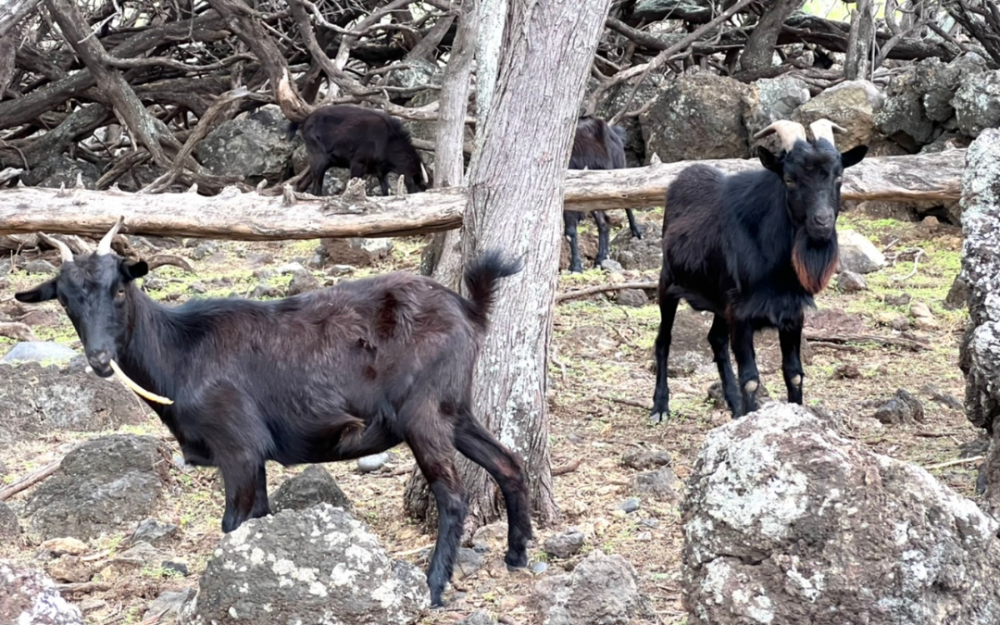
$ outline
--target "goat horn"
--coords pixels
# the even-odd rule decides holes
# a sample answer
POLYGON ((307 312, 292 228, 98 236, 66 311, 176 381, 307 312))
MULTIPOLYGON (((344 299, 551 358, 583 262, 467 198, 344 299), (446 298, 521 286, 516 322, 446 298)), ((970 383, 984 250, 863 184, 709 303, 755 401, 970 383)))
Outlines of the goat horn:
POLYGON ((130 379, 120 368, 116 362, 112 359, 109 363, 113 371, 122 383, 138 395, 150 401, 161 404, 170 405, 175 402, 165 397, 149 392, 130 379))
POLYGON ((834 132, 841 133, 847 133, 846 129, 827 119, 820 119, 810 124, 810 129, 815 140, 826 139, 831 145, 836 146, 834 138, 834 132))
POLYGON ((429 177, 427 172, 422 162, 421 162, 420 166, 421 170, 421 174, 423 178, 423 180, 425 184, 429 181, 429 177))
POLYGON ((66 244, 59 240, 49 236, 43 233, 39 233, 39 238, 41 239, 49 245, 59 250, 60 252, 63 264, 74 262, 74 255, 70 248, 66 244))
POLYGON ((108 232, 101 240, 98 245, 96 252, 97 255, 106 255, 111 253, 111 244, 114 238, 117 234, 124 221, 124 216, 120 216, 116 222, 108 232))
POLYGON ((780 120, 773 123, 755 134, 753 139, 760 139, 774 133, 777 133, 782 143, 783 149, 787 152, 791 150, 797 140, 807 141, 806 132, 803 126, 799 123, 786 120, 780 120))

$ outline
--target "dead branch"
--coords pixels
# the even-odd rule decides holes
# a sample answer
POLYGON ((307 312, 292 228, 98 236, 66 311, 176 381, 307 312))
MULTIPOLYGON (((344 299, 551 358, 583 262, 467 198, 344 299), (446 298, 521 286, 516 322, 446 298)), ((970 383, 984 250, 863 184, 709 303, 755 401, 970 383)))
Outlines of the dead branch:
POLYGON ((832 334, 832 335, 804 332, 803 337, 811 342, 842 343, 878 343, 882 345, 904 347, 913 351, 920 351, 930 349, 926 344, 916 341, 902 338, 863 334, 832 334))
POLYGON ((985 456, 980 455, 967 458, 962 458, 930 465, 924 466, 924 469, 929 470, 934 470, 958 465, 975 463, 984 460, 985 456))
POLYGON ((4 501, 21 492, 35 485, 50 476, 58 469, 62 461, 62 457, 58 460, 50 463, 4 488, 0 492, 0 501, 4 501))
POLYGON ((562 466, 552 468, 551 473, 554 476, 561 476, 576 471, 580 466, 582 462, 582 458, 578 458, 562 466))
POLYGON ((609 284, 590 287, 558 294, 555 301, 559 303, 600 293, 616 291, 627 289, 636 289, 653 290, 657 289, 657 282, 643 281, 645 282, 630 282, 614 284, 609 284))

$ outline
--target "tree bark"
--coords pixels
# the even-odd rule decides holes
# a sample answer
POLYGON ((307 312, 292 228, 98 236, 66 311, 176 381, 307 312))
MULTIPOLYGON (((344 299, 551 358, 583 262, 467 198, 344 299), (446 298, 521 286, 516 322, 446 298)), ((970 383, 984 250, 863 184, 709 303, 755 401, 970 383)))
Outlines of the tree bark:
POLYGON ((775 0, 763 15, 750 36, 740 58, 740 66, 743 71, 758 71, 771 67, 776 43, 785 21, 790 16, 792 12, 801 7, 803 0, 775 0))
POLYGON ((848 43, 848 49, 844 68, 846 80, 867 80, 872 70, 872 64, 871 55, 874 36, 874 20, 872 0, 858 0, 856 7, 852 12, 851 27, 848 43))
POLYGON ((476 40, 476 111, 477 127, 475 145, 481 147, 488 115, 490 111, 498 75, 498 66, 508 10, 508 0, 479 0, 479 29, 476 40))
MULTIPOLYGON (((168 193, 154 195, 80 190, 65 191, 36 187, 0 188, 0 234, 46 232, 102 236, 119 215, 125 215, 128 233, 244 240, 276 240, 376 236, 400 236, 460 228, 469 198, 467 187, 441 189, 400 197, 369 197, 357 201, 338 198, 299 199, 292 208, 281 198, 229 189, 216 196, 168 193)), ((844 171, 843 201, 954 201, 960 197, 966 150, 957 149, 938 153, 869 158, 844 171)), ((563 189, 564 210, 588 211, 663 206, 664 190, 678 173, 694 162, 678 162, 645 167, 602 171, 567 171, 563 189)), ((512 179, 530 190, 555 156, 550 152, 538 162, 521 170, 532 172, 530 176, 514 177, 497 172, 493 180, 512 179)), ((730 173, 760 169, 756 160, 731 159, 700 162, 730 173)), ((540 206, 527 191, 509 200, 511 213, 540 206)), ((502 232, 509 237, 529 237, 525 227, 534 221, 519 220, 502 232)), ((534 240, 512 242, 509 248, 515 255, 522 246, 536 251, 538 243, 534 240)), ((473 197, 483 194, 483 183, 472 178, 473 197)), ((551 234, 558 240, 562 225, 555 223, 551 234)), ((505 148, 512 155, 514 139, 506 139, 505 148)), ((524 132, 535 136, 533 125, 530 131, 517 130, 523 144, 524 132)), ((506 171, 515 171, 513 162, 506 171)))
MULTIPOLYGON (((523 459, 536 518, 544 526, 558 519, 558 510, 552 492, 547 405, 547 364, 558 275, 563 187, 581 98, 610 1, 509 0, 504 41, 500 55, 498 80, 484 128, 484 139, 470 169, 469 200, 463 234, 463 260, 467 263, 485 250, 502 249, 510 258, 523 260, 522 272, 503 281, 491 319, 492 328, 485 341, 474 378, 474 412, 505 445, 523 459)), ((470 515, 475 523, 487 523, 499 517, 503 501, 494 482, 478 467, 464 460, 459 468, 470 494, 470 515)))
POLYGON ((12 31, 15 26, 35 9, 42 0, 8 0, 3 8, 4 9, 0 16, 0 39, 12 31))

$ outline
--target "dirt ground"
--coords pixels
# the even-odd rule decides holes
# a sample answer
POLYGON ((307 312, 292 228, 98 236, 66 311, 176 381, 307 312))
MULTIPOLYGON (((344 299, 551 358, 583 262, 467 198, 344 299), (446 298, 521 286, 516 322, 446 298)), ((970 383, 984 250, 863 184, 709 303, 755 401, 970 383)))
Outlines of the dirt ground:
MULTIPOLYGON (((621 463, 623 454, 635 448, 669 450, 677 477, 687 478, 706 432, 728 421, 730 415, 708 399, 707 389, 717 378, 705 338, 712 318, 681 306, 671 359, 691 364, 671 380, 673 418, 661 426, 646 423, 653 387, 651 350, 660 317, 654 302, 640 308, 618 306, 612 294, 565 302, 557 307, 549 393, 553 466, 580 465, 575 470, 553 478, 563 521, 556 527, 538 529, 531 561, 548 563, 547 576, 569 569, 593 548, 623 555, 637 570, 640 586, 662 624, 686 623, 680 597, 682 531, 678 508, 682 492, 671 502, 640 497, 640 510, 626 515, 617 506, 633 495, 630 484, 636 472, 621 463), (572 526, 580 527, 588 537, 583 551, 569 561, 549 561, 541 548, 544 538, 572 526)), ((960 230, 944 226, 933 232, 918 224, 846 213, 841 216, 839 228, 856 228, 898 262, 866 278, 870 290, 846 295, 831 288, 818 297, 818 311, 810 316, 807 333, 835 338, 811 341, 805 352, 806 404, 825 408, 838 422, 840 430, 878 452, 927 467, 983 453, 986 441, 966 422, 962 412, 930 399, 927 384, 960 399, 965 395, 957 349, 967 313, 946 310, 942 304, 960 265, 960 230), (839 342, 846 334, 901 338, 891 326, 895 316, 914 321, 908 305, 894 299, 903 293, 930 307, 937 326, 908 332, 928 346, 919 350, 876 342, 839 342), (927 418, 922 424, 884 426, 873 417, 877 407, 902 387, 922 400, 927 418), (916 272, 911 275, 915 248, 923 249, 916 272)), ((223 501, 220 480, 213 469, 171 469, 171 483, 155 518, 180 526, 179 537, 165 548, 172 558, 189 563, 188 578, 149 567, 130 575, 98 577, 109 589, 69 597, 87 608, 88 624, 139 623, 149 601, 165 590, 197 586, 197 580, 219 538, 223 501)), ((172 267, 161 268, 147 284, 153 297, 171 302, 206 296, 248 295, 259 282, 251 265, 264 252, 275 256, 271 267, 312 257, 317 241, 280 244, 220 242, 218 252, 194 264, 194 277, 172 267)), ((406 448, 395 449, 389 472, 362 476, 352 462, 326 465, 389 552, 413 561, 435 539, 403 514, 402 497, 412 459, 406 448)), ((502 540, 495 538, 481 570, 469 578, 458 573, 444 609, 426 613, 423 623, 453 623, 477 608, 526 624, 539 622, 528 600, 534 573, 508 573, 503 564, 502 540)), ((89 435, 60 433, 0 449, 7 484, 58 458, 89 435)), ((416 271, 424 237, 397 239, 391 257, 377 266, 357 271, 355 277, 397 269, 416 271)), ((758 339, 758 357, 764 383, 773 396, 784 400, 776 336, 765 334, 758 339)), ((656 271, 610 275, 592 268, 581 275, 562 274, 561 291, 616 281, 655 279, 656 271)), ((977 463, 970 461, 931 471, 964 496, 973 497, 977 463)), ((34 328, 38 337, 80 347, 70 325, 61 312, 53 325, 34 328)), ((0 555, 32 566, 38 546, 25 536, 19 543, 0 545, 0 555)), ((123 533, 88 542, 92 561, 110 558, 128 536, 123 533)), ((304 467, 287 469, 269 463, 269 491, 304 467)), ((152 415, 147 424, 126 431, 168 437, 168 432, 152 415)), ((12 288, 31 286, 38 279, 19 272, 11 275, 12 288)), ((660 211, 638 213, 641 220, 659 224, 660 211)), ((31 496, 30 489, 9 501, 17 506, 31 496)), ((276 276, 269 283, 282 288, 289 276, 276 276)), ((0 355, 12 342, 0 338, 0 355)))

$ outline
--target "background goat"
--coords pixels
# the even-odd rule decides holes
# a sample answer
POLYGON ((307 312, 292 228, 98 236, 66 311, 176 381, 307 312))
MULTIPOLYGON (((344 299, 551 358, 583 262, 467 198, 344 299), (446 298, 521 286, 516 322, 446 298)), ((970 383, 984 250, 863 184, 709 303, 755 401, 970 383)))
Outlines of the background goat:
POLYGON ((693 165, 682 171, 667 189, 663 228, 663 261, 658 288, 661 321, 655 344, 656 386, 651 418, 656 423, 669 416, 668 359, 672 327, 680 298, 684 298, 694 309, 714 312, 714 318, 708 337, 721 378, 724 396, 735 418, 756 410, 759 381, 753 342, 753 331, 771 327, 778 329, 788 401, 801 404, 803 375, 800 350, 805 307, 814 305, 813 296, 825 287, 838 266, 836 219, 839 212, 842 170, 863 160, 868 148, 861 145, 841 154, 834 145, 833 130, 843 131, 827 119, 810 124, 814 139, 810 143, 801 124, 781 120, 759 132, 755 139, 777 132, 784 146, 778 157, 761 146, 757 153, 765 169, 727 176, 713 166, 693 165), (730 339, 737 362, 742 397, 738 394, 729 355, 730 339))
MULTIPOLYGON (((350 168, 350 178, 363 178, 367 175, 377 175, 383 197, 388 195, 388 173, 395 173, 403 177, 408 192, 425 191, 430 183, 422 162, 412 143, 409 133, 398 120, 381 111, 346 105, 331 105, 316 109, 301 125, 301 131, 308 152, 313 195, 322 195, 323 176, 330 167, 350 168)), ((300 124, 292 122, 288 130, 288 140, 292 139, 300 124)), ((304 188, 307 181, 303 180, 300 188, 304 188)))
POLYGON ((226 489, 222 530, 229 533, 248 519, 269 515, 264 461, 273 460, 286 465, 344 460, 378 453, 406 441, 436 498, 439 516, 438 537, 427 576, 433 604, 440 605, 443 590, 450 577, 467 510, 467 494, 455 466, 455 449, 485 469, 496 480, 504 496, 509 522, 506 563, 513 568, 527 565, 526 544, 532 533, 526 484, 521 462, 474 417, 471 408, 472 377, 498 280, 521 269, 494 252, 483 255, 466 269, 465 278, 471 297, 467 300, 428 278, 400 272, 354 281, 279 301, 195 300, 178 307, 160 306, 135 286, 134 280, 148 272, 145 262, 121 259, 109 247, 120 225, 120 219, 93 253, 75 257, 65 244, 49 239, 61 251, 63 262, 57 277, 15 297, 22 302, 59 301, 75 327, 90 365, 101 378, 123 370, 127 383, 144 397, 179 443, 187 463, 220 468, 226 489))
MULTIPOLYGON (((603 120, 583 115, 578 120, 569 166, 570 169, 581 169, 601 170, 626 168, 623 140, 624 129, 617 126, 611 126, 603 120)), ((579 251, 577 230, 578 224, 584 217, 584 212, 564 211, 564 234, 568 238, 570 249, 570 272, 582 272, 582 262, 579 251)), ((610 226, 604 211, 592 211, 598 230, 598 250, 595 263, 598 268, 608 256, 610 226)), ((636 223, 632 209, 626 209, 626 213, 633 238, 641 239, 641 232, 636 223)))

